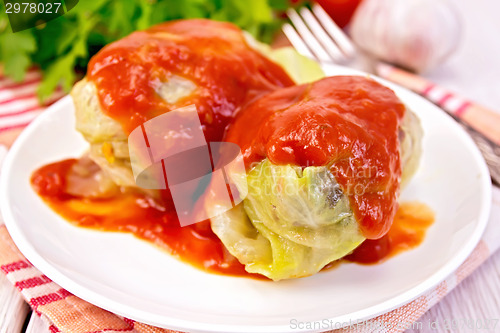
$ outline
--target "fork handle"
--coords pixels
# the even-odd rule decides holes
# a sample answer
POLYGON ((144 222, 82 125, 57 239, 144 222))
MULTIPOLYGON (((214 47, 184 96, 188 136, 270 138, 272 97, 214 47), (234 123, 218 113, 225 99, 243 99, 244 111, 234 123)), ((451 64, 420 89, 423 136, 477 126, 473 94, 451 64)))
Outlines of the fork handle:
POLYGON ((447 90, 428 81, 422 77, 384 63, 381 63, 376 65, 376 71, 379 76, 399 84, 416 92, 438 105, 446 111, 459 118, 476 130, 481 133, 496 144, 500 146, 500 114, 483 106, 467 100, 454 93, 447 90))

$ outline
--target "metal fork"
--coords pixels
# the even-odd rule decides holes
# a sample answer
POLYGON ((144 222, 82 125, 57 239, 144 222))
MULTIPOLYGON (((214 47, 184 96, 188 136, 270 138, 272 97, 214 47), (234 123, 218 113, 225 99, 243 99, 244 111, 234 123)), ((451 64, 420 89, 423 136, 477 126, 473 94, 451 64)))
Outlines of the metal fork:
POLYGON ((283 25, 282 30, 290 42, 298 52, 308 57, 316 59, 321 62, 347 63, 351 61, 356 57, 357 51, 353 44, 344 32, 343 32, 319 4, 312 4, 312 11, 306 7, 300 8, 300 15, 294 8, 289 8, 286 13, 293 25, 286 23, 283 25))
MULTIPOLYGON (((286 23, 282 26, 282 31, 296 50, 303 55, 317 60, 321 63, 334 63, 338 64, 351 65, 358 56, 358 52, 348 36, 344 33, 324 10, 319 4, 313 4, 311 8, 303 7, 298 12, 292 8, 288 9, 286 13, 292 24, 286 23)), ((457 117, 453 117, 470 135, 480 150, 489 168, 493 183, 500 185, 500 148, 481 133, 473 129, 457 117)), ((363 69, 367 70, 366 65, 363 69)))

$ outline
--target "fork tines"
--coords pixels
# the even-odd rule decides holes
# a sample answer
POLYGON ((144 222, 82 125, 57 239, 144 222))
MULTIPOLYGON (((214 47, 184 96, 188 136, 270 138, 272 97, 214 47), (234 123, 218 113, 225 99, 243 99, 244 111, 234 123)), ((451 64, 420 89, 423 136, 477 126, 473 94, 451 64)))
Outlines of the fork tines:
POLYGON ((342 30, 324 10, 319 4, 312 4, 312 11, 305 7, 301 8, 299 13, 293 8, 288 9, 286 13, 292 24, 287 23, 283 25, 282 30, 291 43, 298 52, 306 56, 325 62, 332 62, 340 63, 349 61, 355 56, 356 51, 352 43, 342 30))

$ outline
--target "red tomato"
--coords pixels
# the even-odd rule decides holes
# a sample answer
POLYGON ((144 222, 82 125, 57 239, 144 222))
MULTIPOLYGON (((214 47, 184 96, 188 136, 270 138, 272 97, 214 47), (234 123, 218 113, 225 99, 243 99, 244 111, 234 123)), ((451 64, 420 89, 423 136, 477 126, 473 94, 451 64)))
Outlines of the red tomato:
POLYGON ((363 0, 316 0, 334 20, 338 25, 342 28, 348 24, 350 20, 353 15, 355 10, 359 4, 363 0))

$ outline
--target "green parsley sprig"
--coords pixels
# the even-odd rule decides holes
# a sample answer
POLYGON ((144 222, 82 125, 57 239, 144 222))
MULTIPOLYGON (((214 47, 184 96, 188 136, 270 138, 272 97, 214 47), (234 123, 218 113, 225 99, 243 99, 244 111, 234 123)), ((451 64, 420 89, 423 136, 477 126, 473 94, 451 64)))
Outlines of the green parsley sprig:
POLYGON ((286 9, 289 4, 288 0, 80 0, 76 7, 60 17, 37 27, 15 33, 12 33, 4 5, 0 1, 0 66, 3 66, 3 73, 17 81, 23 81, 27 69, 35 65, 43 70, 43 80, 38 89, 38 95, 41 101, 47 100, 59 84, 68 92, 76 79, 76 71, 84 71, 91 56, 105 45, 137 30, 145 29, 155 24, 169 20, 185 18, 209 18, 222 21, 229 21, 248 31, 261 41, 269 42, 275 31, 283 24, 280 12, 286 9))

